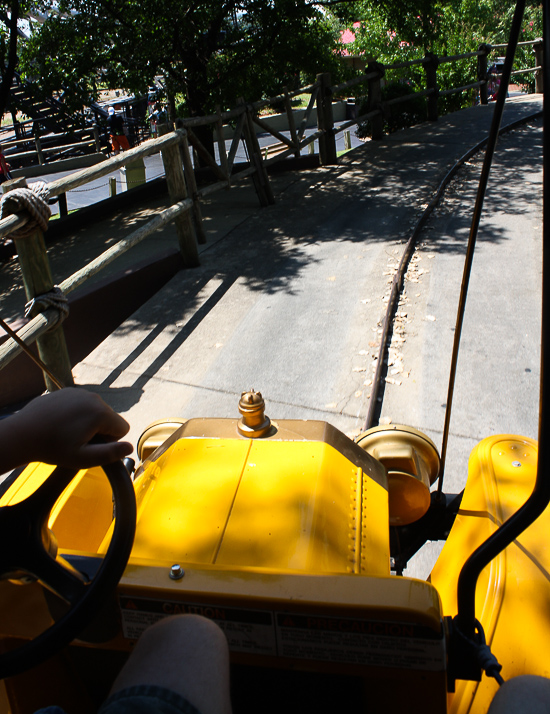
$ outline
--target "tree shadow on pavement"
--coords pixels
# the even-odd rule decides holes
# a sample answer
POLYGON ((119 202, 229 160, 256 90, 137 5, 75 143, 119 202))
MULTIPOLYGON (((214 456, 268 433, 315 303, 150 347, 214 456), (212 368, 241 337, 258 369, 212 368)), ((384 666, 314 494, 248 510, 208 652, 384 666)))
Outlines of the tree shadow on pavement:
MULTIPOLYGON (((131 366, 138 366, 139 375, 130 391, 138 398, 148 380, 161 369, 238 281, 254 293, 296 295, 301 289, 300 276, 314 264, 331 263, 330 246, 396 245, 405 241, 447 170, 457 157, 451 152, 443 155, 442 147, 425 136, 423 140, 414 140, 414 133, 409 133, 410 140, 401 142, 396 162, 395 139, 369 143, 346 154, 338 166, 321 168, 283 179, 273 178, 277 204, 263 209, 250 207, 250 188, 233 187, 225 198, 237 208, 244 200, 247 217, 220 240, 209 244, 201 254, 201 267, 177 275, 146 308, 139 310, 116 331, 122 337, 134 331, 146 334, 130 353, 109 355, 111 373, 102 381, 101 388, 113 387, 118 375, 131 366), (162 335, 166 343, 146 364, 140 364, 150 346, 162 335), (217 285, 211 294, 204 298, 203 291, 214 278, 217 285)), ((536 128, 518 137, 501 139, 502 161, 510 178, 509 186, 488 197, 485 208, 488 214, 513 210, 521 214, 523 202, 533 201, 533 193, 539 191, 540 146, 541 132, 536 128)), ((61 266, 68 251, 77 251, 84 264, 147 218, 151 211, 142 206, 137 217, 124 220, 112 219, 94 227, 95 241, 88 241, 85 232, 51 250, 53 266, 61 266)), ((2 267, 3 295, 0 299, 0 313, 7 318, 2 301, 12 292, 16 270, 11 265, 2 267)), ((435 241, 432 250, 462 253, 466 244, 455 235, 452 239, 435 241)), ((504 233, 497 227, 479 238, 496 244, 505 240, 504 233)), ((148 245, 174 239, 174 230, 172 226, 152 237, 148 245)), ((203 203, 205 219, 214 208, 216 197, 203 203)))

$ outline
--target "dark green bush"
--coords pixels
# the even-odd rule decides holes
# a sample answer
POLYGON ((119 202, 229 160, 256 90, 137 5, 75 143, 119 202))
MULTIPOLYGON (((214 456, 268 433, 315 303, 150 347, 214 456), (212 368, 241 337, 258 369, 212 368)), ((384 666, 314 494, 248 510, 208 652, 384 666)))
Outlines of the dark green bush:
MULTIPOLYGON (((392 99, 411 95, 409 100, 386 107, 384 114, 384 133, 391 133, 417 124, 427 120, 426 98, 414 96, 415 89, 413 85, 406 81, 400 80, 389 83, 382 87, 382 100, 387 101, 392 99)), ((372 136, 371 122, 367 121, 358 125, 356 133, 359 138, 366 138, 372 136)), ((360 104, 359 116, 366 114, 368 110, 366 100, 360 104)))

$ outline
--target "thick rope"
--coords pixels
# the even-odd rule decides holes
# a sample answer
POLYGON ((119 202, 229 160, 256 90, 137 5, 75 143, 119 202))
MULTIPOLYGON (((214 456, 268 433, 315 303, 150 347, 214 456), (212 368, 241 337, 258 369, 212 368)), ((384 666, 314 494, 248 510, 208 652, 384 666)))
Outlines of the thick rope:
POLYGON ((29 221, 22 227, 12 232, 9 236, 16 239, 26 237, 39 228, 44 232, 47 228, 49 219, 51 215, 51 210, 47 202, 49 195, 48 183, 37 181, 28 188, 16 188, 3 194, 0 204, 0 220, 10 215, 26 211, 30 216, 29 221))
POLYGON ((25 317, 33 316, 39 312, 43 312, 49 309, 55 309, 57 313, 57 320, 51 324, 47 331, 55 329, 69 314, 68 299, 59 286, 55 286, 48 292, 37 296, 25 304, 25 317))

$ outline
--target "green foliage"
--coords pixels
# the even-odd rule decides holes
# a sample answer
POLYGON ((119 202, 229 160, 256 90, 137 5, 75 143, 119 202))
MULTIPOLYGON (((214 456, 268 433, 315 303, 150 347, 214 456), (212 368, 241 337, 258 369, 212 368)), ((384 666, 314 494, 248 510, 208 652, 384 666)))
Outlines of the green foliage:
MULTIPOLYGON (((482 43, 497 44, 506 43, 514 10, 514 4, 504 6, 500 0, 415 0, 404 5, 391 0, 382 0, 378 6, 368 0, 354 5, 361 26, 356 30, 356 40, 347 48, 354 54, 362 54, 367 58, 389 65, 423 58, 429 51, 441 56, 454 56, 476 51, 482 43)), ((477 81, 477 63, 474 57, 454 62, 443 62, 439 65, 437 75, 440 90, 470 85, 477 81)), ((419 91, 425 88, 425 73, 420 65, 417 69, 387 69, 386 78, 388 85, 384 91, 390 94, 396 91, 419 91), (395 89, 406 80, 409 89, 395 89)), ((542 35, 542 6, 535 1, 526 6, 521 40, 532 40, 542 35)), ((440 98, 438 108, 441 114, 470 105, 478 93, 473 91, 453 94, 440 98)), ((520 46, 516 53, 515 68, 520 69, 534 65, 532 46, 520 46)), ((512 81, 532 90, 534 83, 533 73, 513 76, 512 81)), ((489 58, 489 65, 505 52, 501 49, 493 52, 489 58)), ((408 118, 413 123, 419 119, 415 111, 408 118)), ((390 121, 386 130, 394 130, 390 121)))
POLYGON ((348 46, 349 51, 355 54, 363 54, 367 60, 375 60, 384 64, 388 64, 410 60, 422 57, 424 53, 421 49, 416 47, 410 42, 406 40, 394 30, 390 29, 389 18, 383 9, 365 5, 360 23, 360 27, 355 30, 356 40, 348 46))
POLYGON ((78 27, 68 18, 56 18, 55 21, 44 25, 40 34, 34 34, 21 48, 20 66, 26 79, 39 85, 45 95, 60 94, 66 101, 67 106, 74 111, 79 110, 92 99, 98 98, 95 83, 96 75, 88 69, 88 63, 93 52, 85 37, 79 34, 78 27))
POLYGON ((233 106, 238 95, 253 100, 279 92, 283 87, 297 83, 301 72, 311 77, 320 69, 337 72, 337 59, 333 53, 338 33, 328 16, 305 0, 186 0, 60 0, 58 13, 52 13, 23 52, 22 63, 28 76, 39 76, 49 90, 67 89, 67 101, 81 105, 96 96, 98 83, 112 87, 123 87, 137 93, 144 93, 156 75, 163 75, 170 97, 179 99, 180 111, 189 115, 212 112, 217 104, 225 108, 233 106))
MULTIPOLYGON (((384 116, 383 131, 388 134, 427 120, 427 112, 425 98, 412 96, 407 101, 390 106, 384 116)), ((415 90, 410 82, 395 81, 385 85, 382 89, 382 100, 387 101, 412 94, 415 90)), ((356 134, 362 138, 372 136, 372 130, 369 120, 358 127, 356 134)), ((365 102, 359 108, 359 115, 367 113, 368 109, 365 102)))
MULTIPOLYGON (((499 0, 410 0, 405 4, 396 0, 362 0, 330 5, 330 12, 309 0, 124 0, 38 0, 48 17, 21 50, 20 66, 29 79, 37 79, 48 94, 61 92, 69 109, 79 109, 97 97, 99 87, 123 87, 138 94, 145 93, 158 74, 164 78, 168 96, 180 116, 210 113, 219 105, 224 109, 232 107, 239 95, 252 101, 313 80, 318 71, 330 71, 335 84, 346 78, 346 71, 335 49, 340 30, 354 21, 361 22, 354 43, 346 49, 387 64, 423 58, 428 51, 441 55, 456 55, 476 50, 482 42, 500 43, 506 40, 513 9, 499 0)), ((437 71, 440 90, 476 82, 476 60, 464 60, 458 63, 442 63, 437 71)), ((390 86, 407 81, 415 92, 425 87, 425 77, 422 65, 415 68, 388 70, 386 80, 390 86)), ((538 2, 531 2, 527 9, 522 40, 542 35, 542 11, 538 2)), ((472 102, 472 93, 450 96, 440 100, 440 112, 451 111, 472 102)), ((533 64, 531 47, 518 49, 517 67, 533 64)), ((7 35, 0 22, 0 52, 5 51, 7 35)), ((517 80, 531 87, 533 75, 521 75, 517 80)))
MULTIPOLYGON (((526 5, 520 38, 520 42, 532 41, 542 37, 543 33, 542 10, 542 4, 533 2, 526 5)), ((504 13, 500 16, 493 32, 489 34, 489 41, 492 45, 507 42, 508 29, 511 23, 513 14, 513 6, 506 8, 504 13)), ((520 69, 535 65, 532 46, 519 45, 517 49, 513 68, 520 69)), ((523 86, 526 90, 531 92, 535 90, 535 80, 533 72, 528 74, 514 75, 512 81, 523 86)))
POLYGON ((7 0, 0 5, 0 71, 1 75, 0 94, 0 116, 3 116, 9 105, 9 96, 17 63, 18 27, 19 20, 29 10, 30 0, 7 0))

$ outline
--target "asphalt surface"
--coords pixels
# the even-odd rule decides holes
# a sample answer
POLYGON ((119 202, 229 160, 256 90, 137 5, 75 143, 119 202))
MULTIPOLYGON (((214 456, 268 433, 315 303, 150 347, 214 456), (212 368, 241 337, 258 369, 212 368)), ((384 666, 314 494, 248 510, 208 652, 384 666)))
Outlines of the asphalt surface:
MULTIPOLYGON (((263 392, 271 418, 323 419, 353 437, 362 430, 368 407, 381 329, 392 276, 412 227, 449 167, 473 145, 487 135, 494 106, 476 107, 392 135, 379 142, 363 143, 341 158, 338 166, 272 177, 276 205, 261 209, 249 181, 212 196, 202 204, 208 243, 200 247, 201 267, 177 275, 73 370, 77 383, 99 393, 131 423, 130 438, 134 445, 148 423, 171 416, 236 417, 240 392, 252 388, 263 392)), ((542 133, 540 119, 500 139, 479 235, 461 347, 446 474, 446 491, 457 492, 465 482, 469 451, 481 438, 498 432, 537 437, 540 319, 542 133)), ((393 344, 381 412, 384 423, 404 423, 423 430, 440 447, 457 300, 480 163, 476 158, 462 170, 422 236, 408 273, 393 344)), ((71 263, 94 254, 94 234, 98 252, 135 226, 111 221, 92 227, 85 239, 72 239, 73 252, 52 250, 51 259, 56 282, 72 273, 71 263)), ((509 101, 502 125, 541 110, 542 97, 531 95, 509 101)), ((175 230, 169 226, 136 249, 136 259, 175 242, 175 230)), ((0 304, 0 313, 13 317, 10 300, 16 268, 7 266, 0 304)), ((415 565, 414 573, 425 578, 431 563, 429 556, 415 565)), ((143 218, 154 206, 139 207, 143 218)))

